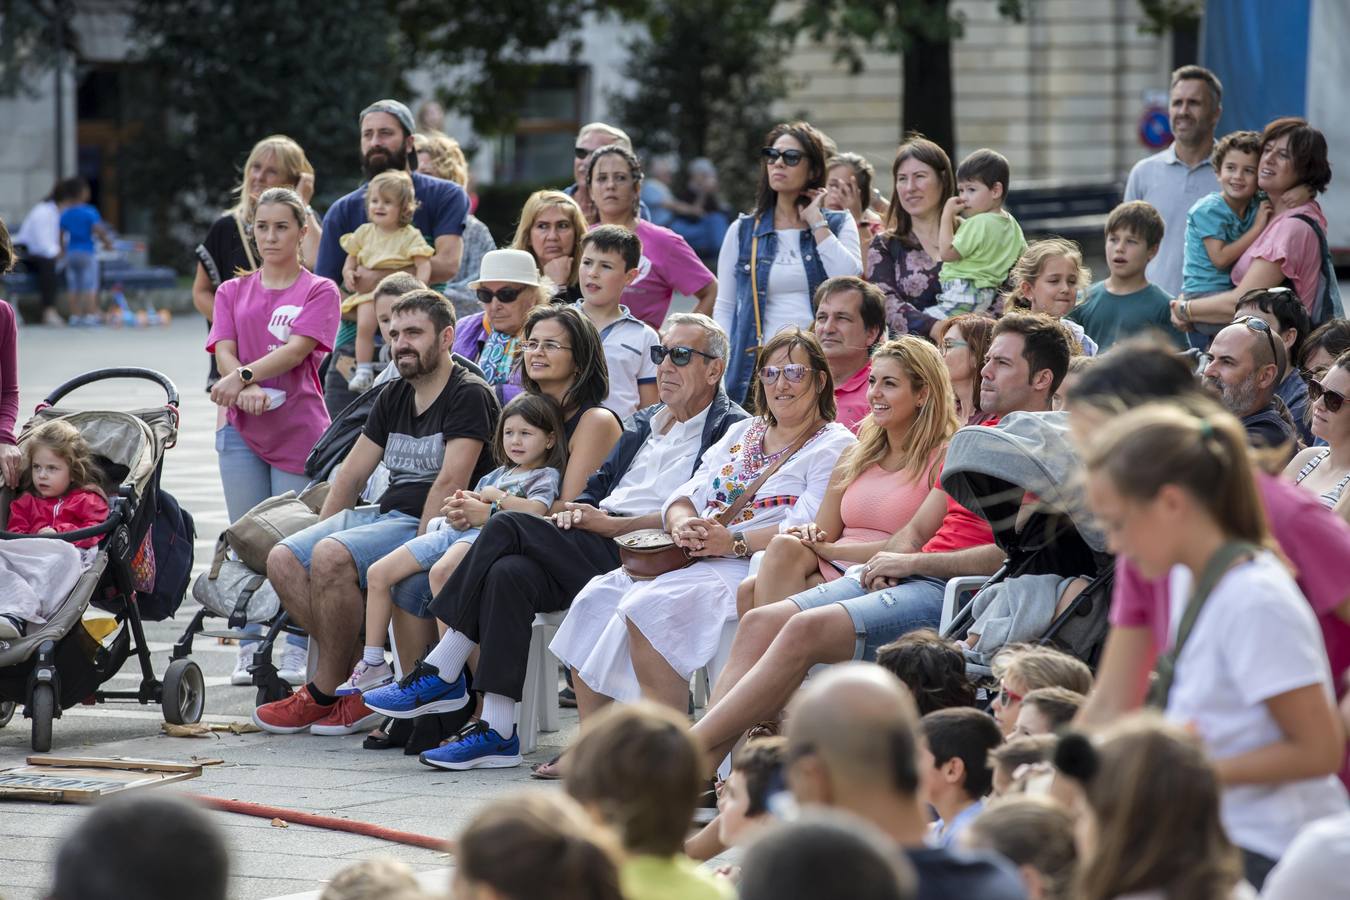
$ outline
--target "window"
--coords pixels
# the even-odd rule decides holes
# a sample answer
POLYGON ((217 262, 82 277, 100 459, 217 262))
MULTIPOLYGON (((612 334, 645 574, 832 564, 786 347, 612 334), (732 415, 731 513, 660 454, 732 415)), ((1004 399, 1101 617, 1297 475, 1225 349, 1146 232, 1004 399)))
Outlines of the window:
POLYGON ((571 181, 574 140, 582 121, 585 105, 585 90, 588 80, 585 68, 572 66, 546 66, 540 70, 536 83, 527 93, 514 133, 500 137, 496 156, 495 181, 568 185, 571 181))

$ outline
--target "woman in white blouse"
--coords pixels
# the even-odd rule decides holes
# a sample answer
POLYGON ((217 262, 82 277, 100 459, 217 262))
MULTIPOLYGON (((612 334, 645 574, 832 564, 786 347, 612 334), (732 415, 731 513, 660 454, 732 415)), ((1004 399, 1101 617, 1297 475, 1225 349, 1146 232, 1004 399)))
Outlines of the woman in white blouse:
POLYGON ((857 226, 849 213, 823 209, 827 158, 824 136, 807 122, 780 124, 768 133, 762 153, 763 169, 754 212, 740 215, 727 232, 719 255, 714 318, 730 336, 731 348, 725 383, 729 395, 738 402, 747 396, 756 365, 756 349, 783 328, 794 325, 806 329, 814 319, 814 296, 819 285, 832 276, 863 274, 857 226))
POLYGON ((665 529, 696 559, 692 565, 647 581, 634 581, 621 568, 594 579, 577 595, 550 649, 573 673, 579 713, 584 719, 609 700, 633 701, 642 696, 685 711, 690 676, 714 656, 725 623, 736 618, 736 589, 749 570, 750 557, 784 529, 814 521, 838 456, 856 440, 848 429, 836 423, 833 386, 826 360, 815 336, 795 328, 772 337, 760 353, 754 395, 758 416, 732 425, 720 442, 709 448, 698 471, 668 499, 662 512, 665 529), (785 457, 730 523, 721 525, 713 517, 730 506, 778 458, 785 457))

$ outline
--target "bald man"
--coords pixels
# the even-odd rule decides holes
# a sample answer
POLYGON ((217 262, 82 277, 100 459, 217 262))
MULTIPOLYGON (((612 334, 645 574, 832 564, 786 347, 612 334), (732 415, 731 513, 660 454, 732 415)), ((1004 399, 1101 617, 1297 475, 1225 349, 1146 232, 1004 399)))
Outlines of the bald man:
POLYGON ((1253 446, 1261 448, 1295 447, 1297 435, 1282 403, 1276 400, 1276 392, 1284 377, 1289 360, 1283 342, 1263 319, 1242 315, 1216 335, 1209 349, 1212 359, 1204 371, 1204 385, 1219 399, 1223 406, 1240 419, 1253 446))
POLYGON ((924 845, 929 822, 925 800, 927 774, 933 769, 933 761, 923 741, 917 710, 907 689, 892 674, 874 664, 857 662, 838 664, 807 683, 790 704, 787 719, 789 785, 800 805, 839 808, 870 822, 901 847, 919 875, 919 900, 966 897, 988 900, 1025 900, 1027 894, 1014 869, 1001 857, 966 853, 924 845))

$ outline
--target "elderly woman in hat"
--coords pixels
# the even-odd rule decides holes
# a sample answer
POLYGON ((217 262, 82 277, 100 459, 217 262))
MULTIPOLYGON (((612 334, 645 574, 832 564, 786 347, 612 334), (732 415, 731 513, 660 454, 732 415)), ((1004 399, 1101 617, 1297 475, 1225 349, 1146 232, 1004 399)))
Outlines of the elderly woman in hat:
POLYGON ((482 259, 479 278, 467 286, 475 293, 484 311, 465 317, 457 325, 453 351, 477 363, 503 405, 522 391, 520 372, 514 364, 518 355, 522 329, 531 308, 548 302, 554 291, 553 284, 540 274, 533 255, 513 248, 489 251, 482 259))

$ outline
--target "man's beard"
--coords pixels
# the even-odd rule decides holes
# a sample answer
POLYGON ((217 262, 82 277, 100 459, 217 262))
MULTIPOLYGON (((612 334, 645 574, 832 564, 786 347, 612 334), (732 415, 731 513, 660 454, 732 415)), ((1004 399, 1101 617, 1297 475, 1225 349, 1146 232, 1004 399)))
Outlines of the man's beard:
POLYGON ((362 162, 363 171, 367 180, 385 171, 402 171, 407 169, 408 158, 406 150, 402 148, 392 151, 382 147, 373 147, 364 156, 362 162))
POLYGON ((397 356, 394 361, 400 375, 406 380, 412 380, 434 372, 437 368, 438 358, 438 351, 433 348, 425 354, 410 353, 397 356))
POLYGON ((1251 412, 1257 398, 1256 378, 1251 375, 1238 384, 1230 386, 1215 378, 1207 376, 1204 379, 1205 386, 1218 397, 1222 405, 1230 412, 1239 417, 1246 415, 1251 412))

